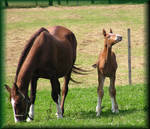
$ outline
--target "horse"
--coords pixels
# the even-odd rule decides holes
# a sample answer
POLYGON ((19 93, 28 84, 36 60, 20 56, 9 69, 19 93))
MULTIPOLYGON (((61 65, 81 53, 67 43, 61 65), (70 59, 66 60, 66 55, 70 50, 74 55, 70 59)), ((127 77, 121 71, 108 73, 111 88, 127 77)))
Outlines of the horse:
POLYGON ((103 29, 104 41, 104 49, 100 52, 97 63, 93 65, 92 65, 95 69, 97 66, 98 80, 98 86, 97 90, 98 98, 97 102, 96 111, 97 112, 96 116, 100 116, 101 111, 102 109, 101 107, 102 99, 104 95, 103 87, 104 85, 104 81, 106 77, 109 77, 110 81, 109 92, 111 98, 112 104, 112 111, 113 113, 117 113, 119 112, 118 105, 116 99, 116 94, 115 83, 116 75, 117 65, 116 56, 114 52, 112 50, 112 46, 121 41, 122 41, 122 36, 118 34, 113 34, 112 29, 110 29, 110 33, 106 33, 105 29, 103 29))
POLYGON ((37 81, 40 77, 41 78, 49 79, 52 87, 52 91, 51 95, 53 99, 53 100, 56 104, 57 110, 56 114, 57 118, 63 118, 64 110, 64 104, 68 91, 68 85, 70 80, 77 82, 71 78, 71 74, 72 72, 79 73, 83 70, 75 66, 77 43, 77 42, 76 38, 73 32, 66 28, 62 26, 53 26, 55 27, 50 27, 46 29, 46 28, 42 27, 34 33, 28 41, 20 57, 17 68, 14 82, 12 88, 11 88, 7 85, 5 85, 5 87, 9 93, 14 115, 14 118, 15 122, 26 121, 28 122, 33 120, 34 118, 34 104, 36 96, 37 81), (64 83, 62 89, 62 101, 61 99, 60 90, 61 92, 59 79, 60 77, 64 77, 64 83), (29 85, 31 82, 31 88, 30 97, 29 99, 28 93, 29 85))

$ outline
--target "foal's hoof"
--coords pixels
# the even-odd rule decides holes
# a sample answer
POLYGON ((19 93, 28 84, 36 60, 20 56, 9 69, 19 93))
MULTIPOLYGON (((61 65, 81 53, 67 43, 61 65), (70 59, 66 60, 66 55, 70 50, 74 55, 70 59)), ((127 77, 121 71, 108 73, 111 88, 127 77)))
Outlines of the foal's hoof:
POLYGON ((117 109, 112 109, 112 113, 119 113, 119 110, 117 109))
POLYGON ((56 114, 55 114, 58 119, 59 119, 63 118, 62 114, 56 112, 56 114))
POLYGON ((100 116, 100 112, 97 112, 96 117, 99 117, 100 116))
POLYGON ((99 117, 101 112, 101 107, 100 109, 97 105, 96 108, 96 114, 97 112, 96 116, 99 117))

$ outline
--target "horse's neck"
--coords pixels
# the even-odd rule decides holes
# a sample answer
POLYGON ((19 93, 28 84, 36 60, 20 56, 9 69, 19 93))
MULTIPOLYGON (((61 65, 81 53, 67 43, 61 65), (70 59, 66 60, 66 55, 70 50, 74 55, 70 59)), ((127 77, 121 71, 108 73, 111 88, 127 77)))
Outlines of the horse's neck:
POLYGON ((21 91, 25 94, 29 93, 28 92, 29 82, 30 82, 29 78, 27 78, 23 76, 19 76, 16 82, 17 85, 20 90, 21 91))
POLYGON ((104 50, 103 51, 105 54, 105 62, 108 63, 111 61, 111 58, 112 46, 109 46, 105 43, 108 41, 105 41, 104 46, 104 50))
POLYGON ((30 82, 33 70, 34 66, 33 68, 33 63, 32 62, 28 63, 27 62, 29 61, 25 61, 22 66, 18 74, 17 81, 16 82, 19 89, 24 92, 27 93, 29 85, 29 81, 30 82))

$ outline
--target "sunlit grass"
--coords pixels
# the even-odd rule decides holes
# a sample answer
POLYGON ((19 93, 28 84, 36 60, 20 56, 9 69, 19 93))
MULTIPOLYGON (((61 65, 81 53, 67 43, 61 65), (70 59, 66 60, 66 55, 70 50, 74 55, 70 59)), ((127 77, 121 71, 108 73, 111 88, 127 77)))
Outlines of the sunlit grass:
MULTIPOLYGON (((117 99, 119 107, 119 113, 114 115, 111 111, 111 103, 108 91, 108 87, 104 87, 104 96, 102 104, 103 107, 102 112, 100 117, 96 117, 95 106, 96 108, 97 100, 97 95, 96 90, 97 90, 96 86, 93 86, 93 88, 73 88, 69 89, 69 90, 65 105, 65 111, 64 118, 62 119, 57 120, 56 115, 55 117, 56 110, 56 106, 51 97, 51 90, 43 90, 37 91, 37 96, 35 104, 35 118, 33 122, 29 123, 23 123, 15 124, 14 121, 12 109, 11 104, 7 101, 6 102, 6 117, 5 126, 8 127, 39 127, 37 128, 44 127, 51 127, 49 128, 58 127, 113 127, 143 127, 141 128, 147 127, 148 104, 147 97, 147 85, 133 85, 129 86, 118 86, 116 87, 117 91, 117 99)), ((6 101, 7 99, 8 101, 8 96, 7 94, 6 101)))

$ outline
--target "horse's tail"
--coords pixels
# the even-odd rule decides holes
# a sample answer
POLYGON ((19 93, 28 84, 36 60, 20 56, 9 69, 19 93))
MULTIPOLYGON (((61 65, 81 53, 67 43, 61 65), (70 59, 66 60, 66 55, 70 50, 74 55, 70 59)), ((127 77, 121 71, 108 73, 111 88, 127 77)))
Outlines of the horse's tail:
MULTIPOLYGON (((79 68, 74 65, 73 64, 72 71, 73 73, 81 75, 88 75, 91 70, 85 70, 81 68, 79 68)), ((82 82, 75 81, 72 77, 70 80, 75 83, 80 83, 82 82)))
POLYGON ((24 61, 26 58, 34 42, 37 36, 40 35, 41 32, 46 31, 48 30, 46 29, 42 27, 43 28, 41 28, 36 32, 32 35, 32 36, 27 42, 27 44, 22 52, 22 53, 19 60, 18 66, 16 71, 15 82, 17 81, 18 74, 24 61))

